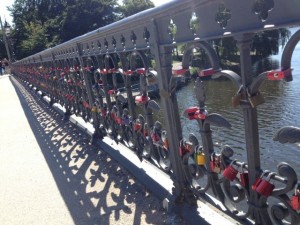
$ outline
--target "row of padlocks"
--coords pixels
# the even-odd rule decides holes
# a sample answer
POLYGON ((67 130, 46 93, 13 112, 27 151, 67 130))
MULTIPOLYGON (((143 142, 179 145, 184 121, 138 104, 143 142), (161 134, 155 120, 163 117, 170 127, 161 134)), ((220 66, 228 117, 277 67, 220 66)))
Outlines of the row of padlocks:
MULTIPOLYGON (((160 106, 148 96, 147 83, 147 78, 151 72, 149 69, 141 68, 125 71, 113 68, 99 69, 90 64, 85 67, 75 66, 70 67, 68 63, 61 63, 54 67, 49 64, 37 67, 32 66, 19 70, 20 77, 30 83, 32 87, 50 97, 50 104, 56 102, 64 106, 68 114, 74 114, 81 117, 87 122, 94 123, 92 114, 96 115, 98 122, 98 127, 103 135, 108 135, 118 143, 123 143, 135 152, 140 159, 144 158, 154 162, 164 171, 168 171, 172 169, 169 157, 169 146, 166 132, 159 121, 153 122, 153 112, 160 111, 160 106), (117 83, 117 77, 120 73, 128 84, 126 90, 126 95, 131 97, 135 106, 140 106, 144 112, 134 116, 132 112, 136 108, 130 108, 129 99, 125 97, 117 83), (139 78, 139 95, 133 96, 131 81, 135 75, 139 78), (90 102, 87 89, 90 86, 94 101, 90 102), (89 78, 84 80, 84 72, 89 78), (111 84, 107 81, 111 77, 111 84)), ((181 140, 178 149, 186 176, 196 195, 204 194, 210 187, 216 196, 228 195, 231 201, 224 204, 231 211, 236 210, 243 216, 248 213, 242 213, 233 203, 247 201, 248 191, 254 191, 266 198, 277 193, 273 181, 285 179, 274 172, 264 171, 254 184, 249 183, 248 165, 231 159, 233 151, 229 146, 225 146, 219 153, 198 142, 195 136, 190 135, 189 140, 181 140)), ((205 93, 203 83, 199 77, 195 83, 196 96, 198 98, 199 106, 190 107, 184 111, 184 115, 190 120, 197 121, 200 127, 201 134, 207 135, 211 125, 228 128, 232 125, 222 116, 214 113, 210 114, 205 110, 205 93)), ((300 210, 300 204, 299 185, 297 185, 293 194, 287 201, 289 205, 281 208, 290 207, 295 211, 300 210)), ((271 71, 265 76, 270 80, 279 80, 284 79, 291 73, 280 72, 280 76, 271 71)), ((240 89, 232 100, 232 107, 238 106, 242 97, 240 89)), ((255 107, 263 102, 260 97, 253 97, 249 95, 251 106, 255 107)), ((282 164, 280 168, 289 168, 289 165, 282 164)), ((205 136, 201 141, 205 140, 205 136)))

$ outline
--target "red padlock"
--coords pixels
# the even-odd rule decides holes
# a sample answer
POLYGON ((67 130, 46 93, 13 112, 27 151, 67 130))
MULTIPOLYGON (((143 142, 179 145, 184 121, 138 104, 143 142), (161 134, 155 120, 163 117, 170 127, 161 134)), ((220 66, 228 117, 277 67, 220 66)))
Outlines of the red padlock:
POLYGON ((119 125, 123 122, 122 121, 120 117, 117 117, 116 120, 119 125))
POLYGON ((293 195, 291 201, 291 205, 294 210, 299 211, 300 209, 300 196, 296 195, 293 195))
POLYGON ((159 141, 160 141, 160 139, 159 135, 154 132, 151 134, 151 138, 154 143, 155 143, 159 141))
POLYGON ((151 99, 147 96, 136 96, 135 99, 135 103, 138 104, 145 104, 151 99))
POLYGON ((270 184, 270 180, 275 176, 275 173, 270 173, 267 177, 266 179, 262 179, 260 183, 259 183, 255 189, 255 191, 264 196, 265 197, 267 197, 271 195, 275 187, 275 185, 271 183, 270 184))
POLYGON ((125 71, 123 71, 123 74, 127 76, 134 74, 133 73, 133 71, 129 70, 125 71))
POLYGON ((281 80, 287 77, 291 76, 292 69, 290 68, 286 70, 277 70, 268 72, 267 77, 268 80, 281 80))
POLYGON ((246 164, 244 163, 242 163, 241 166, 240 178, 240 182, 243 187, 248 187, 249 185, 249 176, 248 171, 244 171, 244 168, 246 164))
POLYGON ((135 124, 134 122, 134 131, 139 131, 141 128, 141 124, 136 122, 135 124))
POLYGON ((137 70, 136 68, 136 73, 140 75, 145 74, 145 70, 146 72, 145 68, 138 68, 137 70))
POLYGON ((224 169, 223 174, 224 177, 229 180, 232 181, 235 179, 238 173, 238 170, 234 168, 233 164, 235 161, 236 160, 232 161, 228 167, 224 169))
POLYGON ((254 181, 254 185, 253 183, 251 187, 255 192, 256 189, 262 181, 263 179, 261 178, 270 172, 268 171, 264 171, 259 178, 257 178, 255 182, 254 181))
POLYGON ((109 90, 108 93, 110 95, 114 95, 116 92, 116 90, 112 89, 113 90, 109 90))
POLYGON ((220 156, 217 156, 215 152, 211 154, 210 159, 210 166, 211 172, 218 173, 222 172, 221 171, 221 163, 220 156))
POLYGON ((107 110, 103 109, 102 108, 101 114, 103 118, 105 118, 107 114, 107 110))
POLYGON ((182 157, 185 153, 184 145, 183 144, 184 140, 181 140, 179 144, 179 153, 181 157, 182 157))
POLYGON ((212 75, 216 73, 218 71, 216 71, 212 68, 208 68, 210 69, 207 69, 199 71, 198 75, 200 76, 198 77, 207 77, 212 75))
POLYGON ((190 107, 184 111, 183 115, 185 116, 190 120, 191 120, 195 119, 195 113, 200 110, 199 109, 198 107, 190 107))
POLYGON ((300 182, 299 184, 298 182, 297 187, 295 187, 295 191, 294 195, 293 195, 290 203, 293 209, 297 211, 299 211, 300 209, 300 182))
POLYGON ((172 74, 176 76, 180 75, 185 74, 188 69, 181 68, 183 69, 174 69, 172 70, 172 74))

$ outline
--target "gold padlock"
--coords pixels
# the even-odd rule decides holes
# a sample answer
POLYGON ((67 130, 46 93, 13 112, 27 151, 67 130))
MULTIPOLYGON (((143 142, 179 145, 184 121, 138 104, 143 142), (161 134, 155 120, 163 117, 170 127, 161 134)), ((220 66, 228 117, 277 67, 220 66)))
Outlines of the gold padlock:
POLYGON ((196 147, 195 156, 195 160, 196 164, 200 166, 204 166, 206 161, 205 159, 205 155, 203 151, 202 147, 198 146, 196 147))
POLYGON ((241 98, 241 93, 243 86, 242 84, 236 94, 232 97, 231 102, 232 107, 238 107, 236 106, 240 105, 240 103, 242 96, 241 98))
POLYGON ((96 113, 97 111, 97 107, 95 106, 93 106, 91 110, 92 112, 96 113))
POLYGON ((103 112, 102 111, 101 107, 97 107, 97 112, 99 113, 103 112))
POLYGON ((250 94, 248 90, 247 89, 248 98, 250 103, 253 108, 254 108, 261 104, 265 103, 265 100, 262 94, 258 91, 256 94, 252 95, 250 94))

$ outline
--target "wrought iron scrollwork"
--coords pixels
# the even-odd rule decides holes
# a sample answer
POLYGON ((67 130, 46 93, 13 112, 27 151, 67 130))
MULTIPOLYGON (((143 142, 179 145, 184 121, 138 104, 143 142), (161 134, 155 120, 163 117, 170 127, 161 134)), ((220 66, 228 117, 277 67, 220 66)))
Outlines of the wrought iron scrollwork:
POLYGON ((274 1, 272 0, 255 0, 255 4, 254 2, 252 11, 259 16, 259 18, 262 22, 266 21, 269 15, 269 13, 274 7, 274 1))
POLYGON ((218 9, 218 10, 215 16, 215 21, 219 24, 221 28, 226 29, 228 22, 231 18, 231 12, 227 7, 226 9, 225 3, 220 3, 218 9))

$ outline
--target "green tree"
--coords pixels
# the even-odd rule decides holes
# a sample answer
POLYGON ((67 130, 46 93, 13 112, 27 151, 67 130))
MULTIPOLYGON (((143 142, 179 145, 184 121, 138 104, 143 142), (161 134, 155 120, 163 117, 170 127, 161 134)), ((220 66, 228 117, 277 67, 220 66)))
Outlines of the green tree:
POLYGON ((4 58, 8 58, 6 51, 5 44, 3 38, 3 33, 1 29, 0 30, 0 60, 4 58))
POLYGON ((284 45, 287 41, 291 34, 289 30, 288 29, 280 28, 282 29, 272 30, 257 33, 254 37, 252 46, 252 50, 258 58, 264 58, 271 55, 278 54, 279 47, 284 45))
POLYGON ((121 6, 121 10, 122 14, 126 17, 130 16, 147 9, 152 8, 154 7, 154 3, 150 0, 123 0, 123 5, 121 6))
POLYGON ((118 17, 119 8, 116 0, 67 0, 67 5, 63 13, 61 24, 61 37, 63 42, 84 34, 88 32, 104 26, 109 24, 115 21, 118 17))
POLYGON ((13 17, 14 27, 13 35, 16 52, 16 58, 20 59, 32 54, 37 53, 36 51, 45 49, 56 45, 98 28, 109 24, 117 20, 120 16, 119 7, 116 0, 15 0, 14 4, 9 9, 13 17), (38 36, 31 32, 37 32, 38 36), (39 39, 40 43, 37 42, 39 39))
POLYGON ((27 35, 25 39, 21 41, 21 49, 22 47, 24 53, 26 54, 30 54, 33 52, 39 52, 45 49, 46 44, 47 46, 47 41, 45 29, 42 24, 43 23, 34 23, 32 22, 28 24, 25 24, 26 34, 27 35))

